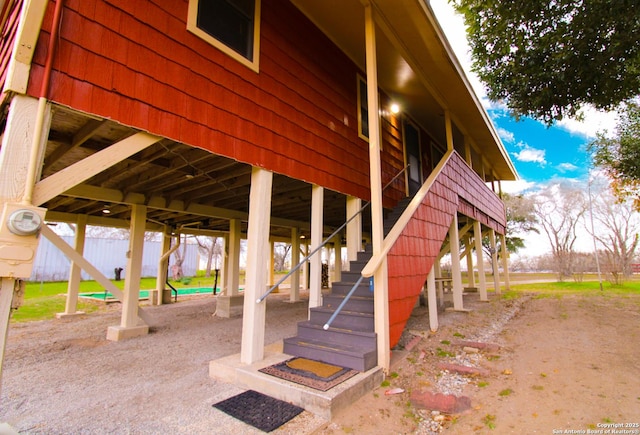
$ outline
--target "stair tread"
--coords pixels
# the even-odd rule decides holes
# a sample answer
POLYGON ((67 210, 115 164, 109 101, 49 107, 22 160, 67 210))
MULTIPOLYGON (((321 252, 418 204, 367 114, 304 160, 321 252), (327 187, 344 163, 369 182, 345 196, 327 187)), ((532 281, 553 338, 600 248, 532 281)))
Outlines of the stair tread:
POLYGON ((330 343, 321 340, 309 339, 301 339, 297 337, 285 338, 285 342, 289 344, 294 344, 305 347, 310 347, 322 349, 327 351, 336 352, 359 357, 363 355, 363 353, 374 352, 377 350, 372 346, 359 346, 355 344, 349 345, 330 343))
MULTIPOLYGON (((342 332, 350 334, 355 335, 370 337, 377 335, 375 332, 365 331, 361 331, 343 328, 339 328, 331 326, 327 331, 338 332, 342 332)), ((299 323, 299 326, 311 328, 320 330, 324 330, 322 325, 315 324, 307 320, 299 323)))
MULTIPOLYGON (((344 309, 339 313, 342 314, 355 316, 366 317, 373 317, 373 313, 366 313, 354 311, 351 311, 344 309)), ((312 307, 311 310, 313 311, 317 311, 327 313, 332 313, 336 310, 334 308, 320 307, 312 307)))

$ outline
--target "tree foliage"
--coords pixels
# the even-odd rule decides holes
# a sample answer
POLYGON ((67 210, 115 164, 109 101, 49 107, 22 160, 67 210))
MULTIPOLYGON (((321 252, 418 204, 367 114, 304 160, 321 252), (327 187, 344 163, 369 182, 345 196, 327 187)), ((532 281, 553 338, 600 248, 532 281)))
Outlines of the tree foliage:
POLYGON ((614 137, 606 137, 603 133, 598 134, 596 140, 590 143, 590 148, 592 152, 594 164, 604 169, 612 181, 612 187, 617 197, 621 200, 628 198, 634 202, 635 209, 640 211, 640 104, 636 100, 623 106, 620 112, 620 117, 614 137))
POLYGON ((612 109, 620 103, 640 94, 640 21, 635 0, 559 0, 551 2, 538 0, 522 2, 494 0, 450 0, 458 12, 463 13, 472 50, 473 68, 488 88, 488 97, 495 101, 503 100, 516 116, 530 116, 551 123, 564 117, 576 115, 582 105, 589 103, 599 109, 612 109))

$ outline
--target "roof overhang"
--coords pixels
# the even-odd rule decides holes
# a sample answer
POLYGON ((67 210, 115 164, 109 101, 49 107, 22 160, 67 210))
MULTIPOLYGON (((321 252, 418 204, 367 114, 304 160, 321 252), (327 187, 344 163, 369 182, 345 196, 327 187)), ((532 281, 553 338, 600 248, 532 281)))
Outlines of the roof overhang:
MULTIPOLYGON (((446 143, 444 113, 447 109, 459 133, 466 138, 490 166, 491 175, 499 180, 517 180, 517 173, 488 115, 474 91, 444 34, 429 4, 423 0, 371 0, 377 27, 376 36, 379 86, 403 107, 403 111, 433 135, 442 143, 446 143)), ((365 72, 364 0, 290 0, 365 72)))

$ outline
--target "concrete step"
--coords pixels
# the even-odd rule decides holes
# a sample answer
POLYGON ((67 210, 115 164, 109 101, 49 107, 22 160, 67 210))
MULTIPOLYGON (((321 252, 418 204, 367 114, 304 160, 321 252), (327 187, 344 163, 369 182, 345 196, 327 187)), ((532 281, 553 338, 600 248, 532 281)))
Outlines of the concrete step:
POLYGON ((331 327, 325 331, 321 325, 316 325, 308 321, 298 323, 298 333, 297 337, 302 340, 312 340, 323 341, 329 343, 341 345, 353 345, 354 343, 361 347, 368 348, 375 348, 377 345, 376 332, 371 332, 355 331, 346 329, 331 327))
MULTIPOLYGON (((375 330, 374 323, 374 317, 372 313, 361 313, 353 311, 346 311, 344 310, 338 314, 331 326, 337 328, 366 332, 372 332, 375 330)), ((315 307, 310 309, 310 323, 317 325, 322 326, 327 322, 333 313, 334 310, 323 307, 315 307)))
POLYGON ((294 404, 328 421, 375 388, 384 380, 384 373, 380 367, 376 367, 363 373, 359 373, 342 383, 325 392, 297 384, 260 372, 262 368, 285 361, 292 356, 282 353, 282 342, 278 342, 278 350, 267 350, 263 359, 251 364, 241 364, 239 353, 209 362, 209 376, 224 382, 233 384, 239 388, 257 391, 268 396, 294 404))
POLYGON ((301 339, 300 337, 284 338, 284 353, 323 362, 364 372, 376 366, 377 362, 377 355, 376 348, 368 348, 360 346, 350 345, 343 345, 335 343, 328 343, 323 340, 301 339))

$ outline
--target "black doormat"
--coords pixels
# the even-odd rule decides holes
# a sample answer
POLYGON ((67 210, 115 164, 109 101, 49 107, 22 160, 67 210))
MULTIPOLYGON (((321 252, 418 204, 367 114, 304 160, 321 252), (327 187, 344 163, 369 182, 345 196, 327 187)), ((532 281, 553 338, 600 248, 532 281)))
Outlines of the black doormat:
POLYGON ((265 432, 271 432, 284 424, 302 412, 304 409, 291 404, 265 395, 252 390, 250 390, 215 404, 212 406, 231 416, 265 432))
POLYGON ((356 375, 358 371, 347 368, 343 368, 332 376, 323 378, 309 371, 296 369, 289 366, 288 363, 297 358, 292 359, 260 369, 259 371, 272 376, 302 385, 321 391, 326 391, 347 380, 356 375))

